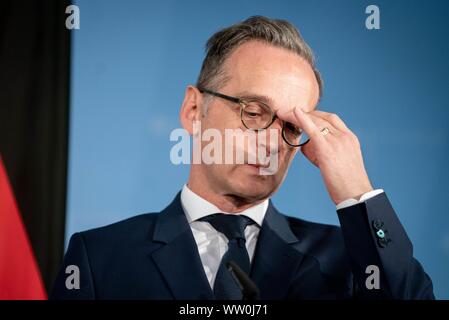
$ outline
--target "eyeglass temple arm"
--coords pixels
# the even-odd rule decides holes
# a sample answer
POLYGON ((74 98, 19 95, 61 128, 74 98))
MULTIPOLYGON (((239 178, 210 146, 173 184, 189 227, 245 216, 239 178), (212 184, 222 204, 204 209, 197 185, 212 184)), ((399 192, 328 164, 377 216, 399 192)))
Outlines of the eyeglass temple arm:
POLYGON ((241 103, 241 99, 234 97, 228 96, 220 93, 205 89, 199 88, 197 89, 202 93, 206 93, 214 96, 219 97, 232 102, 237 103, 241 103))

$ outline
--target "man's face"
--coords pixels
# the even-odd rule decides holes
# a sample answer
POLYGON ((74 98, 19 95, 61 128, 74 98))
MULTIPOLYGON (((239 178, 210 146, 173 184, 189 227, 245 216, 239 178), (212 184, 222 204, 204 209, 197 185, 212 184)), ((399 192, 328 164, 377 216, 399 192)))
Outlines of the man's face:
MULTIPOLYGON (((224 66, 226 74, 229 78, 226 84, 219 89, 220 93, 236 97, 243 97, 262 96, 266 98, 266 102, 274 112, 291 109, 299 105, 306 111, 314 110, 319 98, 319 87, 312 69, 307 62, 293 52, 256 41, 251 41, 236 48, 227 59, 224 66)), ((282 123, 278 118, 268 129, 278 130, 278 141, 269 141, 263 145, 268 150, 273 142, 278 144, 278 168, 274 175, 261 175, 259 167, 248 164, 219 164, 201 165, 203 174, 216 193, 238 197, 250 201, 265 199, 276 191, 286 176, 288 168, 298 149, 291 147, 284 142, 281 135, 282 123)), ((207 108, 207 112, 201 117, 201 132, 210 128, 218 129, 224 138, 226 129, 239 129, 246 130, 240 119, 240 106, 219 98, 213 98, 207 108)), ((248 153, 248 148, 244 145, 245 153, 248 153)))

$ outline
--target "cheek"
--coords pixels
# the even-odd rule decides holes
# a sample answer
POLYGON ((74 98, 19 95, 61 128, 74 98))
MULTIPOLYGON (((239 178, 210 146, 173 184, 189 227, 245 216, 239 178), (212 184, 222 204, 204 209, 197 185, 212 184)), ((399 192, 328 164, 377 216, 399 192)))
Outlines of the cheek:
POLYGON ((281 151, 280 154, 281 159, 282 157, 282 164, 286 166, 288 166, 294 158, 298 150, 297 148, 284 147, 281 151))

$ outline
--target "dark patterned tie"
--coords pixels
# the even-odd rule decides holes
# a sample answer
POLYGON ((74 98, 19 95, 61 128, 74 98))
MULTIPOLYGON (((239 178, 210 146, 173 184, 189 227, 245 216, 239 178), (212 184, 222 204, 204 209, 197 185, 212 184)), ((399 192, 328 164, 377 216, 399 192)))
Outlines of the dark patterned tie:
POLYGON ((228 244, 228 249, 221 260, 213 288, 216 299, 223 300, 242 300, 242 291, 239 287, 236 281, 228 269, 226 264, 230 261, 233 261, 238 264, 240 268, 248 274, 250 271, 250 259, 245 245, 246 241, 244 233, 245 227, 254 223, 254 221, 247 217, 242 215, 226 214, 215 214, 202 218, 201 221, 209 222, 215 229, 225 235, 229 241, 228 244))

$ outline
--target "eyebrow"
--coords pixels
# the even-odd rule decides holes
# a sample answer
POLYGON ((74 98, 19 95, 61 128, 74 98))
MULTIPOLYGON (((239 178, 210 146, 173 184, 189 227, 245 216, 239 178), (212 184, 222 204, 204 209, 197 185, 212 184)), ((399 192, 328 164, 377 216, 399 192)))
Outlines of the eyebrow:
POLYGON ((252 100, 256 100, 264 103, 271 107, 274 103, 272 99, 269 97, 265 95, 261 95, 257 94, 247 91, 242 91, 235 95, 241 99, 245 100, 246 99, 252 100))
MULTIPOLYGON (((256 94, 246 90, 236 94, 236 98, 237 97, 243 100, 247 99, 252 100, 256 100, 264 103, 267 105, 274 111, 273 107, 271 106, 275 105, 273 101, 269 96, 256 94)), ((319 104, 321 101, 321 97, 319 97, 317 102, 313 109, 314 110, 319 110, 319 104)))

